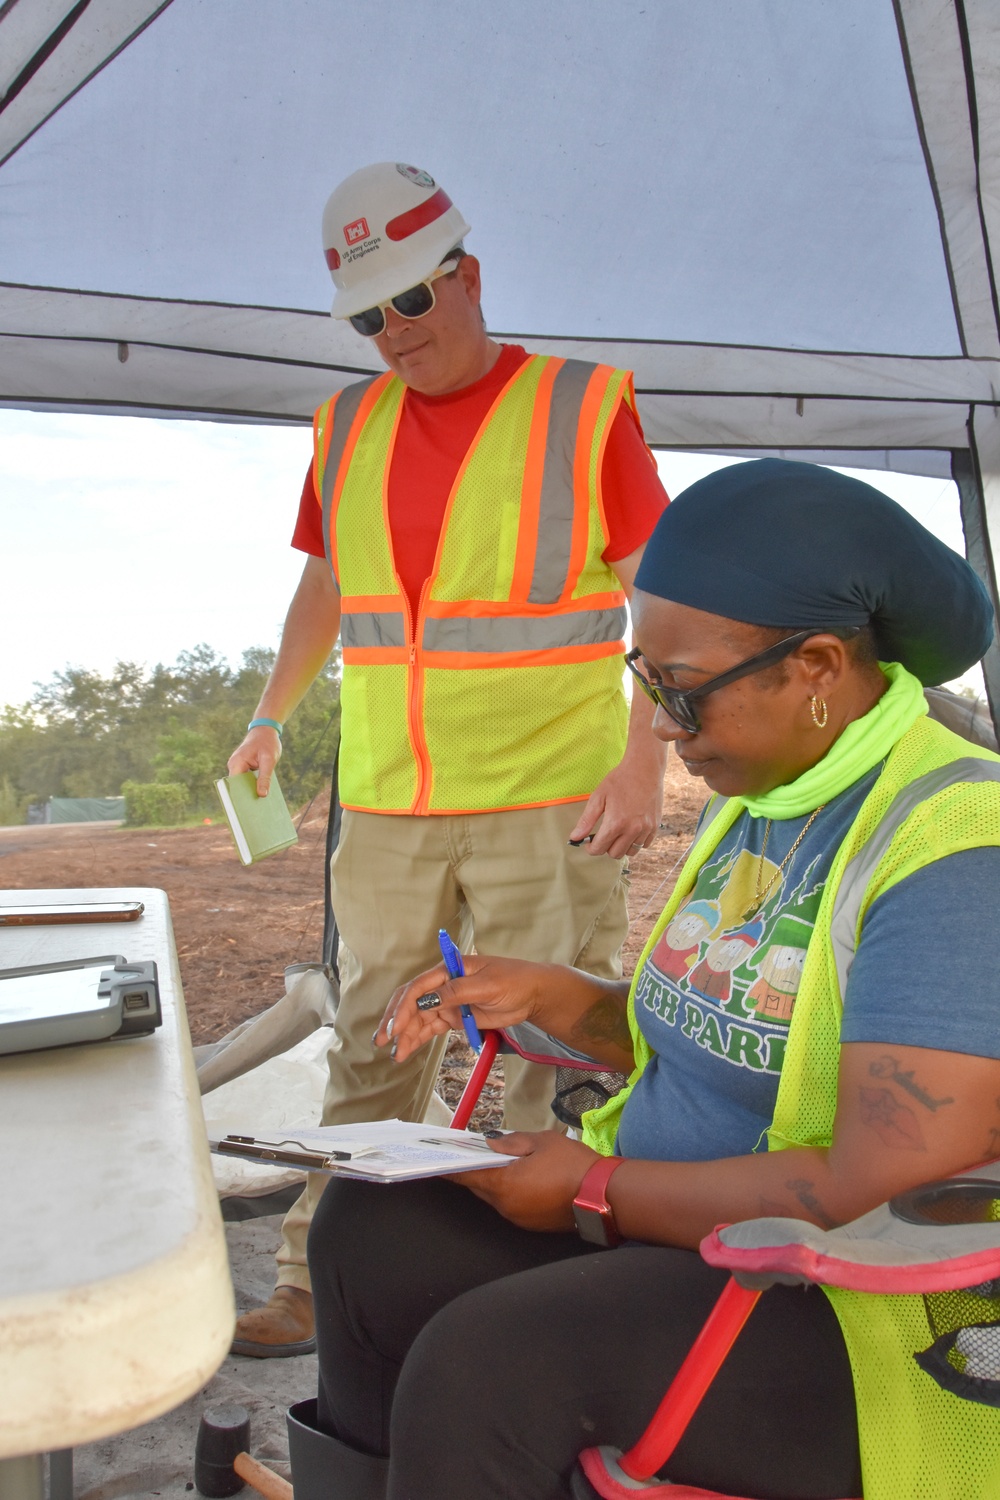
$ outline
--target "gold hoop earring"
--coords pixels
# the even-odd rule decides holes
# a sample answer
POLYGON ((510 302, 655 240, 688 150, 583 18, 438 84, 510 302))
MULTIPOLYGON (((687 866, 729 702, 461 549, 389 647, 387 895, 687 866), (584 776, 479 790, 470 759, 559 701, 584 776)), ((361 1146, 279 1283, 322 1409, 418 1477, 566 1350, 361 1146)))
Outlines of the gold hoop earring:
POLYGON ((824 699, 813 696, 809 697, 810 712, 814 726, 822 730, 828 722, 828 706, 824 699))

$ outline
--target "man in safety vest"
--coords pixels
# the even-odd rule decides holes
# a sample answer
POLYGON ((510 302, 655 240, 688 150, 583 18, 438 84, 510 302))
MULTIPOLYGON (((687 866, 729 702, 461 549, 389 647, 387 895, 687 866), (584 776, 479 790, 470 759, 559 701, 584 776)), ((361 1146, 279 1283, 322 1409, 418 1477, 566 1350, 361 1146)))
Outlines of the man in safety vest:
MULTIPOLYGON (((356 171, 333 192, 323 216, 323 241, 336 292, 332 312, 374 342, 388 373, 347 386, 320 408, 293 544, 309 555, 288 612, 276 662, 246 736, 229 761, 231 773, 255 768, 263 795, 280 754, 280 731, 340 638, 343 652, 340 842, 332 864, 332 898, 341 936, 341 996, 323 1119, 331 1124, 390 1117, 422 1119, 433 1094, 441 1046, 399 1067, 371 1039, 395 986, 440 961, 437 931, 446 926, 462 948, 575 964, 599 976, 618 977, 626 928, 624 860, 653 841, 659 823, 665 751, 649 732, 652 705, 637 693, 629 711, 622 684, 626 600, 645 543, 666 500, 635 413, 630 372, 528 353, 488 337, 480 309, 480 267, 461 243, 470 226, 427 172, 390 161, 356 171)), ((327 1179, 317 1177, 285 1219, 277 1289, 268 1304, 241 1317, 233 1350, 261 1357, 309 1351, 314 1327, 304 1244, 314 1204, 327 1179)), ((504 1117, 516 1129, 551 1126, 552 1070, 508 1059, 504 1117)))

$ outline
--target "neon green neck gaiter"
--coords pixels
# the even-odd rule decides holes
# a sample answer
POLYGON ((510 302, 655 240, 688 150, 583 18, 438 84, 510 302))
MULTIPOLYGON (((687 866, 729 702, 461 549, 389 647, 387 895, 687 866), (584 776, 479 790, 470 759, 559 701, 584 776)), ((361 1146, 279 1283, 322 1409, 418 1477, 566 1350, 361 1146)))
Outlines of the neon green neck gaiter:
POLYGON ((796 818, 826 803, 857 781, 886 756, 894 744, 921 715, 927 713, 927 704, 920 681, 899 663, 880 663, 880 669, 889 681, 889 687, 874 707, 862 717, 850 723, 821 760, 793 781, 755 797, 738 798, 753 817, 766 817, 778 820, 796 818))

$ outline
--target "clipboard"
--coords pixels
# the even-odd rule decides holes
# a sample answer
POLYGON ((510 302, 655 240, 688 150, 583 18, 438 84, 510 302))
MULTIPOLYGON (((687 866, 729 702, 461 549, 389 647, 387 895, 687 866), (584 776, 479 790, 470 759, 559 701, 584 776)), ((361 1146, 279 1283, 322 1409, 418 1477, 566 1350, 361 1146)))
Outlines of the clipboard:
POLYGON ((513 1163, 517 1158, 493 1150, 482 1136, 473 1132, 430 1126, 425 1123, 391 1120, 322 1127, 289 1126, 287 1135, 278 1127, 270 1139, 236 1133, 209 1139, 210 1149, 217 1154, 261 1163, 385 1183, 458 1173, 479 1168, 494 1168, 513 1163))

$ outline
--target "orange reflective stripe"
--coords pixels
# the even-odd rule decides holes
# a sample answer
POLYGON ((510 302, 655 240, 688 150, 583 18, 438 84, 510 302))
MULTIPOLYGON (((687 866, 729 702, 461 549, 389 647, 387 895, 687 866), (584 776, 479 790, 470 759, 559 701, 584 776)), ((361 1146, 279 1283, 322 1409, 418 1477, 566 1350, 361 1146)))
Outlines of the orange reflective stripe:
MULTIPOLYGON (((531 604, 514 600, 496 601, 486 600, 446 601, 429 599, 426 604, 423 613, 426 618, 478 618, 485 617, 502 618, 508 615, 546 617, 566 614, 566 609, 549 604, 531 604)), ((619 589, 588 594, 585 598, 569 601, 569 611, 621 607, 625 602, 625 594, 619 589)), ((377 608, 380 596, 372 596, 377 608)), ((393 595, 388 602, 390 606, 396 602, 393 595)))
MULTIPOLYGON (((614 368, 607 366, 597 366, 587 388, 582 405, 574 457, 574 492, 577 497, 590 495, 590 468, 594 437, 602 403, 608 386, 615 373, 614 368)), ((563 601, 570 597, 587 558, 589 538, 589 507, 577 502, 574 513, 571 559, 563 601)))
POLYGON ((423 671, 438 669, 459 670, 474 670, 482 668, 510 668, 544 666, 562 663, 583 663, 623 655, 623 641, 612 641, 553 649, 502 652, 498 653, 478 652, 473 653, 440 651, 423 654, 422 663, 423 671))
MULTIPOLYGON (((522 810, 587 802, 588 796, 580 794, 536 801, 516 802, 504 805, 502 811, 522 810)), ((450 816, 469 815, 469 807, 457 806, 455 807, 435 807, 434 816, 450 816)), ((379 816, 413 816, 413 808, 378 808, 379 816)), ((341 805, 343 809, 365 812, 372 811, 371 806, 342 799, 341 805)), ((495 811, 500 809, 486 807, 480 811, 495 811)))
MULTIPOLYGON (((583 794, 537 801, 525 802, 516 802, 504 805, 503 811, 521 810, 586 802, 589 798, 583 794)), ((469 807, 457 806, 434 808, 434 816, 451 816, 468 815, 469 807)), ((412 808, 378 808, 379 816, 400 817, 412 816, 412 808)), ((342 800, 341 805, 343 809, 364 812, 372 811, 371 807, 365 804, 342 800)), ((494 808, 485 808, 481 811, 494 811, 499 810, 494 808)))
POLYGON ((520 521, 510 595, 512 601, 527 603, 533 578, 539 538, 539 520, 553 385, 566 360, 550 357, 538 383, 527 449, 521 495, 520 521))
POLYGON ((342 646, 342 659, 345 665, 409 665, 412 653, 410 646, 362 647, 342 646))
POLYGON ((344 594, 341 600, 341 613, 352 612, 377 612, 385 610, 397 611, 401 608, 398 594, 382 595, 364 595, 356 594, 352 595, 344 594))

